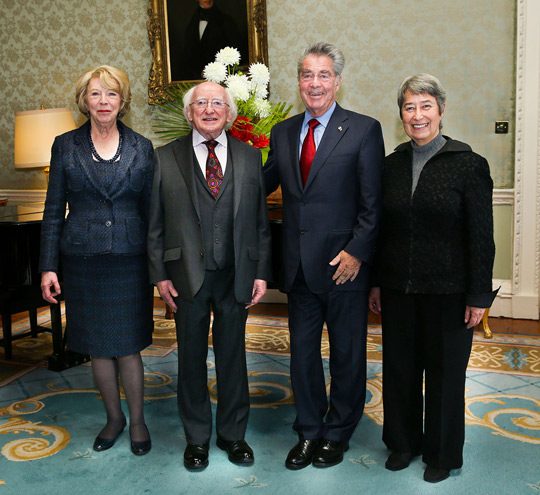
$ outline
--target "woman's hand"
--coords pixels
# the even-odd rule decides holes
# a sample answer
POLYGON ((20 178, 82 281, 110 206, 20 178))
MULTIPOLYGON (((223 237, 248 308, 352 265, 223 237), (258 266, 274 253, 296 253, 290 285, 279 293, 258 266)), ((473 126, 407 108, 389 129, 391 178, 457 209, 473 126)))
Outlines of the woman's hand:
POLYGON ((382 310, 381 306, 380 287, 373 287, 370 291, 368 299, 369 309, 375 314, 380 315, 382 310))
POLYGON ((482 308, 466 306, 465 317, 465 323, 467 324, 467 328, 469 329, 474 327, 481 322, 482 319, 485 312, 485 308, 482 308))
POLYGON ((55 272, 49 271, 47 272, 42 272, 41 279, 41 285, 42 295, 43 299, 52 304, 56 304, 59 302, 53 297, 55 297, 61 294, 61 290, 57 275, 55 272))

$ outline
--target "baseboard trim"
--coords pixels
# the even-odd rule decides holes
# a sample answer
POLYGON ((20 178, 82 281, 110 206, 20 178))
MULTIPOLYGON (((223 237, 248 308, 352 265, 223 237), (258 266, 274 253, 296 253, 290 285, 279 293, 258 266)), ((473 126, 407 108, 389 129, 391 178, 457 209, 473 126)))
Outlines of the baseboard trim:
POLYGON ((22 190, 0 189, 0 197, 7 198, 8 202, 26 203, 27 202, 40 202, 45 201, 46 197, 46 190, 22 190))

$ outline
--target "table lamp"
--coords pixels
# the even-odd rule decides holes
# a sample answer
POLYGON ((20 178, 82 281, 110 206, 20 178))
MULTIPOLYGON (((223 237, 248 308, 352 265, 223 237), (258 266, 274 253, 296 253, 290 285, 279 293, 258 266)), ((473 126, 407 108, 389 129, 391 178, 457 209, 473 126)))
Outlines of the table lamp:
POLYGON ((67 108, 46 109, 42 106, 41 110, 24 111, 15 113, 15 153, 14 158, 15 168, 44 168, 48 180, 48 173, 51 155, 51 149, 55 137, 76 127, 71 110, 67 108))

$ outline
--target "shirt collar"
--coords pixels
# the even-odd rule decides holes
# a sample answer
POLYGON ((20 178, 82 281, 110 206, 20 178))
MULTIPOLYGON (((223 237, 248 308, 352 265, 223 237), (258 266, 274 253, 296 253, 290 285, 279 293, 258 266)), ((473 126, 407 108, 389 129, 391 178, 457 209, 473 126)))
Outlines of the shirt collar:
MULTIPOLYGON (((195 147, 204 143, 208 140, 202 136, 196 129, 192 129, 192 141, 193 147, 195 147)), ((221 134, 215 139, 218 143, 226 148, 227 148, 227 136, 225 131, 223 130, 221 134)))
POLYGON ((332 105, 323 115, 319 117, 314 117, 306 110, 302 126, 303 128, 308 126, 308 123, 311 119, 316 118, 321 125, 326 128, 331 117, 337 105, 335 101, 332 105))

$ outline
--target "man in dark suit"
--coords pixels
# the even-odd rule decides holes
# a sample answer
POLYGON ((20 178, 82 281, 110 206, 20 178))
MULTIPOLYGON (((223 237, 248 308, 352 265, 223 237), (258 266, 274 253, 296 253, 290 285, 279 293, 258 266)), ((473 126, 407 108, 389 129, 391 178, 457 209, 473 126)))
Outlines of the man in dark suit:
POLYGON ((194 129, 190 134, 157 149, 154 156, 154 181, 151 200, 148 248, 151 280, 156 284, 163 299, 175 312, 178 343, 179 370, 178 379, 178 405, 188 444, 184 454, 184 464, 189 469, 202 469, 208 465, 208 452, 212 426, 211 408, 207 385, 207 352, 211 310, 214 316, 212 333, 219 393, 216 420, 217 446, 228 452, 229 460, 236 463, 253 463, 253 451, 244 440, 250 406, 245 353, 245 326, 248 308, 257 303, 266 291, 266 282, 270 275, 270 238, 260 151, 227 135, 224 130, 231 126, 236 116, 236 105, 227 90, 215 83, 205 82, 189 90, 184 97, 184 113, 194 129))
POLYGON ((377 234, 380 205, 380 177, 384 148, 381 127, 377 120, 341 108, 334 100, 340 86, 344 60, 339 48, 327 43, 318 43, 306 49, 298 64, 299 92, 307 111, 274 126, 270 142, 271 149, 264 171, 267 193, 272 192, 281 184, 283 200, 283 227, 284 291, 288 293, 289 322, 291 346, 291 379, 296 402, 297 416, 293 427, 299 436, 299 442, 292 448, 286 460, 286 466, 291 469, 300 469, 312 463, 320 467, 332 466, 341 462, 351 436, 362 414, 366 395, 366 346, 367 304, 369 268, 377 234), (330 345, 330 400, 328 405, 321 355, 321 336, 324 322, 327 326, 330 345))

